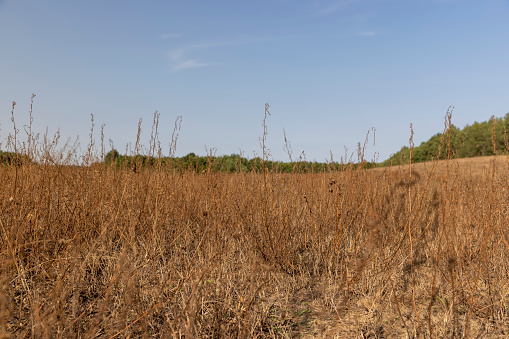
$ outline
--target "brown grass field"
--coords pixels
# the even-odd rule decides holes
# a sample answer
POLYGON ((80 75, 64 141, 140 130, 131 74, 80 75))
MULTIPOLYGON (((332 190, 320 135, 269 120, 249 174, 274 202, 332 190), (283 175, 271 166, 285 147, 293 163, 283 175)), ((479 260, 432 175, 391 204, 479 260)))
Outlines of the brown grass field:
POLYGON ((507 156, 435 162, 371 170, 352 167, 336 172, 283 174, 272 171, 233 174, 181 172, 160 166, 136 170, 103 166, 67 166, 49 144, 38 149, 44 162, 0 166, 0 338, 302 338, 504 338, 509 336, 509 161, 507 156))

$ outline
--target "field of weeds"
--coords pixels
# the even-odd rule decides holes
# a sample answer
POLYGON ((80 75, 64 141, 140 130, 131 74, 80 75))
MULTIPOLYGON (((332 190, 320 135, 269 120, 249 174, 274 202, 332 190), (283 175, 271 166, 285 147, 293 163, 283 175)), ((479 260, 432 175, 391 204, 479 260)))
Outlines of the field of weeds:
POLYGON ((488 168, 472 177, 454 160, 432 163, 425 167, 403 167, 366 170, 359 166, 331 172, 282 174, 275 171, 230 174, 184 172, 157 165, 134 169, 109 166, 68 166, 50 141, 26 149, 26 158, 39 158, 38 162, 22 161, 0 166, 0 337, 29 338, 161 338, 283 337, 398 338, 509 337, 509 185, 507 157, 492 158, 488 168))

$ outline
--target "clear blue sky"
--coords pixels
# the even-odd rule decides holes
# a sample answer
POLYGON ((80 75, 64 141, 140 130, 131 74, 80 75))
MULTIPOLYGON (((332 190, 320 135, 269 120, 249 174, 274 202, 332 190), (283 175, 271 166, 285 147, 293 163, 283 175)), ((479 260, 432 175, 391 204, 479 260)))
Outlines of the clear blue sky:
POLYGON ((271 115, 268 120, 268 145, 275 160, 289 160, 284 150, 283 127, 292 146, 295 158, 304 150, 308 160, 325 161, 332 151, 336 161, 345 153, 345 145, 351 154, 372 127, 376 128, 376 145, 368 148, 367 157, 372 158, 376 151, 382 161, 408 143, 410 122, 414 125, 416 146, 443 129, 443 119, 449 105, 454 105, 453 123, 459 127, 509 113, 509 0, 318 0, 138 1, 0 0, 0 142, 4 142, 12 127, 10 120, 11 102, 17 101, 15 113, 19 129, 28 122, 29 97, 35 92, 34 127, 42 133, 48 125, 50 134, 60 129, 63 139, 79 135, 85 149, 90 128, 90 113, 95 115, 96 139, 100 140, 99 125, 105 124, 105 138, 113 140, 114 146, 123 154, 128 142, 135 144, 138 120, 143 119, 142 140, 149 139, 153 112, 160 112, 160 138, 166 153, 176 116, 184 116, 177 148, 178 157, 193 152, 204 155, 206 148, 217 148, 217 155, 242 152, 249 157, 258 152, 265 102, 269 102, 271 115))

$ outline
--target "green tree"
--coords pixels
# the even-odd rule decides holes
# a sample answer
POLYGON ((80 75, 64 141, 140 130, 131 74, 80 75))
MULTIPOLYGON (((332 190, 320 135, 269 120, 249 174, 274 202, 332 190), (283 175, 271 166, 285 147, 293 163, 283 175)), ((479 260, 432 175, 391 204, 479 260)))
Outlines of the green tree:
POLYGON ((107 163, 107 164, 112 162, 119 158, 120 154, 119 153, 116 149, 112 149, 111 151, 106 154, 105 159, 105 163, 107 163))

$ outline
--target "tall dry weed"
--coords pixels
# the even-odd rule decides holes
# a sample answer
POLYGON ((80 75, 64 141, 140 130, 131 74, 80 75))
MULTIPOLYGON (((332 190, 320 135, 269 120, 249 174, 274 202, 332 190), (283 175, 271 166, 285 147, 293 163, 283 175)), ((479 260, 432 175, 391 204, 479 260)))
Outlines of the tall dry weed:
MULTIPOLYGON (((503 337, 508 335, 509 239, 506 229, 509 218, 507 169, 494 160, 488 172, 472 177, 452 159, 423 167, 407 166, 369 170, 352 166, 334 172, 285 174, 263 167, 262 173, 243 172, 228 174, 176 170, 160 161, 149 167, 137 162, 119 168, 97 163, 104 158, 104 135, 101 127, 101 147, 96 151, 92 119, 91 140, 82 159, 75 144, 60 145, 59 136, 40 138, 27 128, 27 140, 23 144, 15 128, 8 145, 23 160, 0 166, 0 336, 41 338, 142 337, 339 337, 387 338, 396 337, 503 337)), ((156 112, 148 149, 140 144, 141 123, 134 154, 162 158, 156 112)), ((449 152, 448 134, 451 124, 451 111, 447 114, 440 152, 449 152)), ((270 159, 266 146, 268 109, 267 105, 261 144, 264 162, 270 159)), ((176 120, 169 153, 174 154, 181 122, 176 120)), ((359 161, 363 161, 363 147, 359 146, 359 161)))

